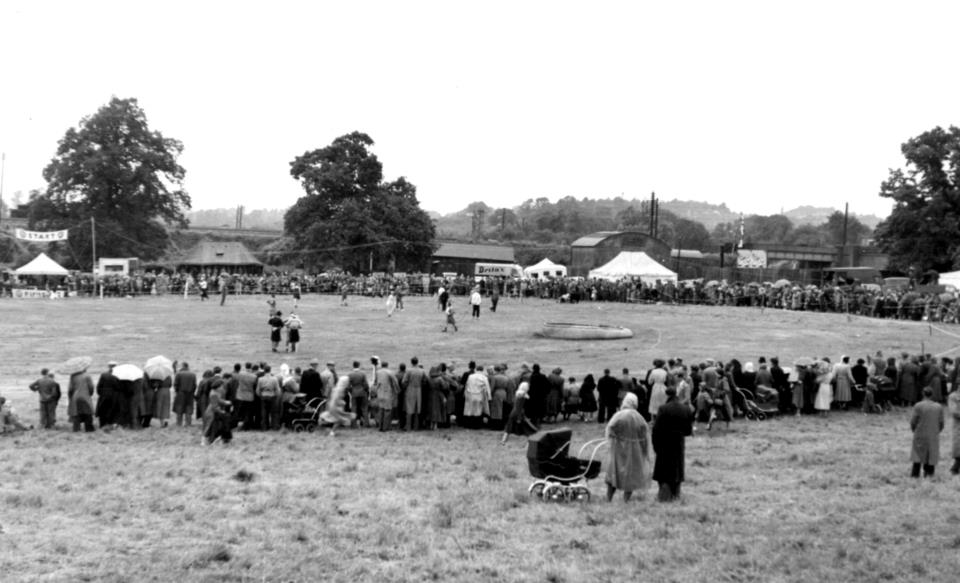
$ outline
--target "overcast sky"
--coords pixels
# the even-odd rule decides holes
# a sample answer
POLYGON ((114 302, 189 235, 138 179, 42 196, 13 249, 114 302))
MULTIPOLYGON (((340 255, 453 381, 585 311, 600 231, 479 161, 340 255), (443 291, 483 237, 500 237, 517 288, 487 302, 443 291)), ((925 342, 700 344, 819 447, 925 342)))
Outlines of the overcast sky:
POLYGON ((771 214, 803 204, 840 208, 848 201, 853 212, 886 215, 891 205, 876 195, 890 168, 902 166, 901 142, 933 127, 960 124, 960 82, 956 61, 960 2, 639 2, 182 2, 4 1, 0 3, 0 151, 6 153, 4 196, 45 186, 42 174, 64 132, 114 97, 137 97, 152 128, 183 142, 186 185, 196 207, 286 208, 303 193, 288 171, 293 157, 328 144, 336 137, 358 129, 372 136, 387 179, 404 176, 417 186, 422 207, 446 214, 479 199, 494 207, 518 205, 530 197, 649 197, 725 203, 736 212, 771 214))

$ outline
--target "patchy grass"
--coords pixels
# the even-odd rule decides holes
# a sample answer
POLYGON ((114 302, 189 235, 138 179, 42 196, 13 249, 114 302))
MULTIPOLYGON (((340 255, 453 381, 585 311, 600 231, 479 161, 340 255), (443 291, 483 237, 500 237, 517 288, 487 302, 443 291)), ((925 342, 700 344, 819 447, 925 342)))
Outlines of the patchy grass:
MULTIPOLYGON (((613 581, 642 579, 654 581, 950 581, 960 569, 956 480, 942 467, 933 481, 908 479, 909 433, 906 411, 871 417, 839 412, 825 419, 792 417, 761 422, 735 421, 730 432, 699 433, 688 440, 688 478, 682 503, 657 505, 653 489, 628 504, 603 502, 603 480, 592 481, 593 501, 583 505, 551 505, 529 499, 524 440, 515 438, 502 447, 495 432, 457 430, 382 434, 372 430, 342 431, 333 439, 324 434, 238 433, 231 446, 201 447, 197 427, 74 434, 63 429, 66 404, 61 401, 61 430, 2 437, 4 470, 0 477, 0 569, 4 580, 85 581, 369 581, 613 581)), ((97 371, 110 359, 140 363, 156 353, 187 361, 195 371, 248 359, 304 366, 311 356, 336 360, 341 371, 375 353, 395 365, 416 355, 428 366, 439 360, 488 363, 534 361, 576 376, 627 366, 636 371, 658 356, 741 358, 779 354, 784 361, 811 355, 863 354, 877 349, 939 352, 954 348, 953 340, 922 325, 815 314, 723 308, 506 302, 476 322, 465 317, 458 334, 441 334, 442 320, 429 299, 408 298, 406 310, 387 320, 380 300, 352 298, 349 308, 338 308, 336 298, 307 297, 299 312, 306 322, 302 354, 269 353, 262 298, 230 298, 226 307, 172 298, 98 301, 0 302, 1 340, 0 393, 10 398, 27 422, 36 422, 35 397, 25 388, 40 369, 79 354, 91 354, 97 371), (622 324, 641 332, 631 341, 570 343, 533 338, 532 332, 545 320, 622 324)), ((570 421, 576 446, 602 435, 602 425, 570 421)))

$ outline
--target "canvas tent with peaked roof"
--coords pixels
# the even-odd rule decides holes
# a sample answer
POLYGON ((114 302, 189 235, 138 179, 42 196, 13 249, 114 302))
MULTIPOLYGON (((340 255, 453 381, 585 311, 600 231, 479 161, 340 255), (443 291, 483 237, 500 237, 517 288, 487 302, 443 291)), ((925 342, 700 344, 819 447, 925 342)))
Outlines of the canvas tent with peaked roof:
POLYGON ((14 273, 19 276, 65 276, 69 275, 69 271, 61 266, 55 261, 42 252, 38 256, 23 266, 15 270, 14 273))
POLYGON ((252 273, 262 273, 263 265, 241 242, 225 242, 201 241, 184 258, 176 262, 179 268, 199 269, 213 273, 224 271, 231 273, 239 272, 252 273))
POLYGON ((534 265, 524 268, 523 273, 525 277, 534 277, 538 278, 551 277, 565 277, 567 274, 567 267, 554 263, 549 258, 545 258, 534 265))
POLYGON ((651 258, 645 252, 636 252, 622 251, 610 261, 604 265, 589 271, 589 278, 616 280, 626 278, 638 278, 645 283, 654 284, 658 280, 664 283, 668 281, 677 282, 677 274, 651 258))

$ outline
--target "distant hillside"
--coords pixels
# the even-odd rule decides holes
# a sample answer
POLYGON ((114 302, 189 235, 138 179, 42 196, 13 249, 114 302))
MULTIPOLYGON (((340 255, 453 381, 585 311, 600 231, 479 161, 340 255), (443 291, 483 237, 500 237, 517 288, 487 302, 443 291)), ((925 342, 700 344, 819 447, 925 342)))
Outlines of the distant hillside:
MULTIPOLYGON (((185 214, 190 226, 217 227, 223 227, 234 228, 236 221, 236 208, 222 208, 220 209, 207 209, 190 211, 185 214)), ((285 210, 275 209, 259 209, 243 213, 242 228, 282 230, 285 210)))
MULTIPOLYGON (((824 223, 835 212, 843 210, 825 207, 802 206, 783 213, 785 216, 790 219, 794 226, 811 225, 816 226, 824 223)), ((851 212, 851 217, 857 218, 860 222, 871 229, 874 229, 883 219, 874 215, 859 215, 851 212)))
POLYGON ((698 222, 704 225, 708 231, 712 231, 716 225, 739 220, 739 214, 727 208, 726 204, 716 205, 704 202, 692 201, 670 200, 672 201, 661 201, 660 206, 661 210, 668 210, 679 217, 698 222))

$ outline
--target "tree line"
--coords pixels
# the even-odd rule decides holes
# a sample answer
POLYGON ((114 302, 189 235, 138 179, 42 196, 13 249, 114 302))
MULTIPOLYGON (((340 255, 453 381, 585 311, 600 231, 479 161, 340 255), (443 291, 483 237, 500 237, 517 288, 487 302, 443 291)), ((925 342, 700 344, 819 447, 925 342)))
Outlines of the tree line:
MULTIPOLYGON (((115 98, 65 133, 43 174, 47 188, 33 191, 25 205, 29 227, 34 230, 71 229, 69 242, 49 244, 49 251, 67 266, 84 269, 91 265, 93 233, 99 256, 137 256, 148 262, 168 255, 172 232, 185 226, 192 199, 183 186, 186 172, 178 161, 185 145, 150 128, 136 98, 115 98), (96 229, 81 227, 92 222, 96 229)), ((284 240, 272 247, 287 262, 310 268, 340 267, 353 271, 418 268, 426 265, 436 246, 437 224, 420 206, 414 184, 402 177, 386 182, 370 135, 355 132, 337 138, 330 144, 292 158, 289 175, 300 183, 305 193, 283 215, 284 240)), ((892 267, 945 270, 960 267, 960 128, 930 130, 902 144, 905 168, 891 170, 878 195, 895 203, 892 213, 875 228, 876 244, 891 256, 892 267)), ((651 206, 640 200, 577 198, 568 195, 553 203, 545 197, 528 199, 515 208, 494 208, 476 201, 459 214, 465 238, 558 248, 594 231, 630 229, 649 230, 651 206)), ((854 217, 846 221, 838 210, 820 225, 795 225, 786 215, 744 216, 742 243, 820 246, 859 243, 871 230, 854 217)), ((710 231, 702 224, 659 207, 655 235, 674 247, 709 251, 741 241, 740 220, 720 222, 710 231)), ((17 250, 17 243, 4 238, 0 251, 8 256, 17 250)), ((441 221, 439 232, 445 236, 458 217, 441 221)))

